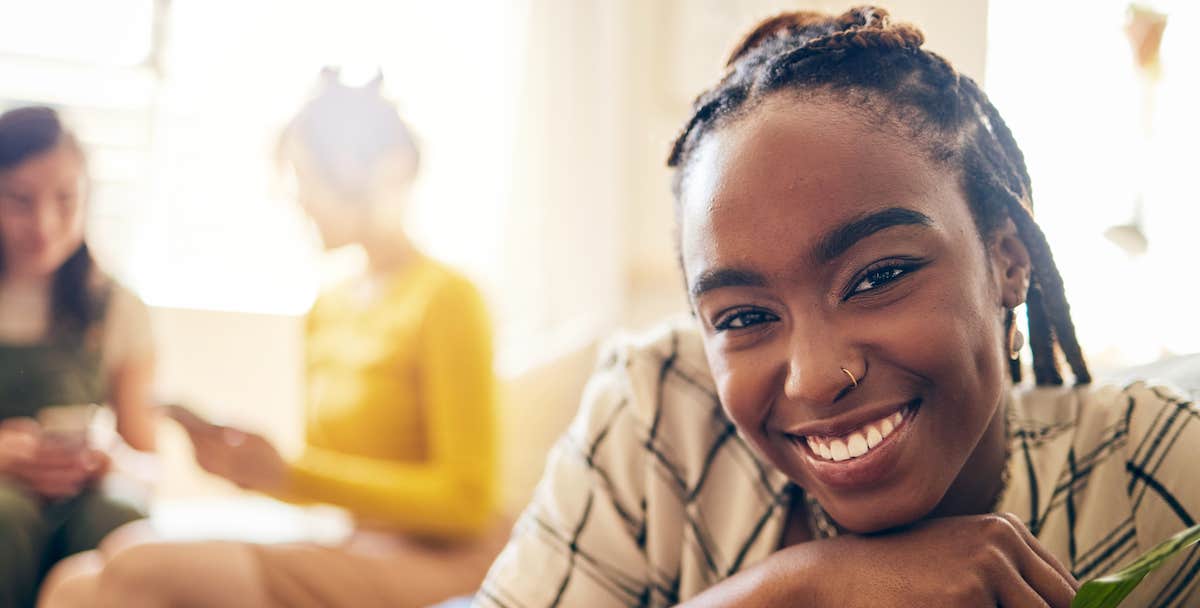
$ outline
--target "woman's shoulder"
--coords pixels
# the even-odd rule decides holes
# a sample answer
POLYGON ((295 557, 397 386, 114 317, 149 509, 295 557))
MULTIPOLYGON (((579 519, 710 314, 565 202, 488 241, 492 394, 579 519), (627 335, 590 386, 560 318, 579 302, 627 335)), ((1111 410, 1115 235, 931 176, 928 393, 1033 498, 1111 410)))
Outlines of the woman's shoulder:
POLYGON ((476 283, 463 272, 446 263, 427 257, 422 257, 418 267, 411 270, 402 280, 406 279, 421 286, 428 293, 431 300, 441 299, 474 302, 482 302, 483 298, 482 294, 476 283))
POLYGON ((622 451, 637 452, 657 464, 685 495, 694 495, 702 489, 743 487, 750 491, 763 485, 775 493, 786 479, 761 459, 744 442, 723 409, 704 352, 699 330, 691 317, 676 317, 643 332, 618 334, 602 347, 597 367, 587 387, 573 430, 577 435, 623 446, 622 451))
POLYGON ((92 298, 100 307, 102 311, 101 319, 108 325, 115 323, 119 325, 125 325, 132 320, 135 325, 140 325, 142 320, 147 319, 149 315, 149 309, 136 292, 114 277, 98 268, 94 268, 87 282, 87 288, 92 298))
POLYGON ((611 377, 619 384, 641 418, 649 422, 656 420, 670 428, 695 420, 695 416, 679 416, 687 419, 676 421, 676 414, 707 409, 724 420, 716 390, 704 353, 699 331, 690 317, 670 318, 649 329, 638 332, 621 332, 606 341, 601 347, 596 370, 596 377, 611 377))
POLYGON ((1185 391, 1174 385, 1159 381, 1140 379, 1122 383, 1101 383, 1071 386, 1043 387, 1019 387, 1014 390, 1013 416, 1016 426, 1028 434, 1052 435, 1065 430, 1074 430, 1078 444, 1080 436, 1098 439, 1100 435, 1127 434, 1139 440, 1156 423, 1171 415, 1188 417, 1197 415, 1197 409, 1185 391))
POLYGON ((134 291, 115 279, 106 276, 102 283, 95 283, 105 302, 103 320, 103 340, 102 349, 103 357, 109 366, 118 366, 132 360, 142 360, 153 356, 154 348, 152 325, 148 306, 134 291))

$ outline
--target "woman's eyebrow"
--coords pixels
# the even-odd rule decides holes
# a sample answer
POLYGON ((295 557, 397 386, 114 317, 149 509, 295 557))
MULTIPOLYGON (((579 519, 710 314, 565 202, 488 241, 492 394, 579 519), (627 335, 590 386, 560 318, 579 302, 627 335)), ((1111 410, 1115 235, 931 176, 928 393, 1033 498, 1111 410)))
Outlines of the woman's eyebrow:
MULTIPOLYGON (((892 227, 906 225, 932 226, 933 222, 928 216, 915 210, 899 207, 892 207, 861 216, 829 231, 815 244, 813 256, 822 264, 836 258, 844 253, 859 241, 875 233, 892 227)), ((726 287, 761 287, 767 285, 767 280, 762 274, 752 271, 734 268, 717 268, 701 272, 692 285, 689 291, 693 300, 707 292, 726 287)))
POLYGON ((742 287, 746 286, 761 287, 767 284, 766 277, 756 272, 731 268, 719 268, 702 272, 697 278, 690 289, 690 294, 693 299, 697 299, 706 292, 726 287, 742 287))
POLYGON ((875 233, 888 228, 905 225, 932 226, 933 222, 927 215, 914 210, 901 207, 891 207, 859 217, 829 231, 819 240, 813 249, 813 258, 819 263, 826 263, 840 256, 861 240, 875 233))

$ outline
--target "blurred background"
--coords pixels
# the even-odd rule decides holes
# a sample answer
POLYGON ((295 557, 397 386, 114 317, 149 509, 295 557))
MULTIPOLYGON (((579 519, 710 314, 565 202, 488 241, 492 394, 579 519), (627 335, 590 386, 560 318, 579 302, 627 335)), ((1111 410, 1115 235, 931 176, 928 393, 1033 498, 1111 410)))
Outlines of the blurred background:
MULTIPOLYGON (((324 255, 273 160, 277 133, 307 96, 322 66, 339 66, 348 85, 384 74, 384 88, 419 135, 423 162, 409 224, 412 236, 427 252, 463 270, 483 288, 495 317, 507 436, 522 435, 521 449, 508 442, 505 459, 512 504, 521 503, 539 472, 545 448, 571 416, 598 340, 620 328, 639 328, 686 309, 673 251, 666 151, 694 96, 719 76, 725 53, 748 27, 772 12, 800 7, 839 12, 859 2, 758 0, 513 0, 288 2, 281 0, 41 0, 35 3, 4 0, 0 14, 0 105, 50 104, 62 110, 89 148, 94 183, 89 240, 101 263, 150 304, 160 356, 159 394, 195 403, 214 418, 266 431, 285 445, 298 445, 301 425, 302 318, 321 286, 362 268, 363 254, 350 249, 324 255)), ((895 0, 884 3, 896 18, 921 26, 931 48, 980 81, 1016 134, 1032 172, 1038 216, 1056 249, 1082 342, 1101 369, 1149 362, 1166 355, 1200 351, 1193 258, 1200 199, 1195 183, 1200 135, 1200 5, 1178 0, 1131 6, 1127 0, 895 0)), ((167 498, 235 491, 195 472, 166 479, 167 498)), ((181 440, 163 446, 182 467, 194 467, 181 440)))

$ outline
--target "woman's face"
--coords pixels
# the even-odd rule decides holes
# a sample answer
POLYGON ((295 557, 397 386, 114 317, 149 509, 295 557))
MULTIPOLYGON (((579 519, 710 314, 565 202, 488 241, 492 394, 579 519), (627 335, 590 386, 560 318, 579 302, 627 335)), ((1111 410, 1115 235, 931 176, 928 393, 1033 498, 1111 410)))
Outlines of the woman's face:
POLYGON ((316 172, 297 166, 296 173, 296 197, 301 207, 313 222, 326 249, 334 249, 360 241, 365 223, 364 204, 358 201, 348 201, 327 184, 316 172))
POLYGON ((85 215, 83 208, 85 180, 82 162, 76 149, 64 144, 31 158, 11 169, 0 173, 0 242, 3 248, 3 267, 5 276, 46 277, 51 275, 83 244, 85 215))
POLYGON ((360 243, 371 235, 396 229, 397 215, 402 217, 411 179, 411 172, 398 176, 391 157, 385 157, 370 170, 364 183, 355 196, 350 196, 334 187, 323 175, 306 149, 298 143, 291 143, 289 149, 289 156, 294 174, 297 201, 316 226, 325 249, 334 249, 354 243, 360 243))
POLYGON ((1006 384, 1004 309, 1021 303, 1028 283, 1029 257, 1009 223, 985 243, 979 238, 955 171, 931 163, 917 145, 879 129, 861 114, 827 103, 799 102, 781 93, 708 136, 695 151, 681 189, 681 254, 693 307, 704 329, 706 353, 726 412, 756 450, 816 498, 841 525, 857 533, 882 530, 927 517, 957 492, 995 489, 995 481, 982 485, 970 476, 1004 450, 1002 397, 1006 384))

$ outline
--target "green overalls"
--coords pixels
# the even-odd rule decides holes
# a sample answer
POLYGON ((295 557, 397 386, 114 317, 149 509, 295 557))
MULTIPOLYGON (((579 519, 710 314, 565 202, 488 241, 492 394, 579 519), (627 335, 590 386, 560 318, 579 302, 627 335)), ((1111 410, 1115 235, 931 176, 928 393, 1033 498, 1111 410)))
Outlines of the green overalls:
MULTIPOLYGON (((17 608, 34 605, 38 586, 45 573, 58 561, 72 554, 97 547, 101 539, 115 528, 145 516, 137 509, 91 488, 72 498, 49 502, 26 491, 19 483, 0 477, 0 606, 17 608)), ((40 408, 53 405, 103 403, 107 401, 107 382, 98 347, 86 348, 83 335, 53 337, 41 343, 26 345, 0 344, 0 419, 22 416, 36 418, 40 408)))

